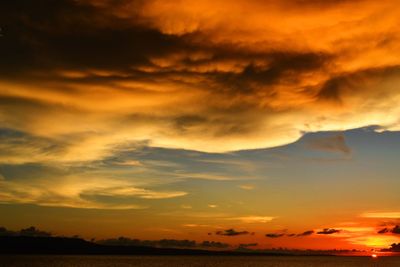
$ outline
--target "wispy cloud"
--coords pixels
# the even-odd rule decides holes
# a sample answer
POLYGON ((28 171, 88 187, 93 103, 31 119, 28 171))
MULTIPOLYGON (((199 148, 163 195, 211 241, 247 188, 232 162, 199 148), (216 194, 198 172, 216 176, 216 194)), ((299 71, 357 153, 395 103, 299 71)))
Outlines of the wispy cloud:
POLYGON ((252 190, 256 187, 254 185, 246 184, 242 184, 244 185, 239 185, 238 187, 244 190, 252 190))
POLYGON ((277 217, 267 216, 245 216, 241 217, 236 217, 226 218, 229 220, 236 220, 241 221, 245 223, 266 223, 271 221, 275 219, 277 217))
POLYGON ((145 189, 141 188, 129 187, 118 187, 114 188, 109 188, 91 189, 84 191, 84 194, 92 195, 113 196, 137 197, 147 199, 158 199, 173 198, 183 196, 188 194, 185 192, 159 192, 145 189))
POLYGON ((216 227, 211 225, 205 224, 185 224, 182 226, 191 228, 204 227, 216 227))
POLYGON ((186 192, 174 191, 157 191, 136 187, 126 180, 94 177, 86 177, 84 182, 81 177, 67 176, 60 179, 49 177, 46 179, 35 179, 28 181, 12 181, 6 180, 0 181, 0 184, 6 193, 0 194, 0 201, 3 203, 15 203, 34 204, 43 206, 66 207, 97 209, 140 209, 147 208, 148 205, 141 203, 137 203, 137 199, 162 199, 180 197, 186 195, 186 192), (107 196, 108 200, 103 200, 102 196, 107 196))
POLYGON ((143 166, 143 165, 140 161, 136 160, 128 160, 126 161, 119 162, 115 163, 118 165, 125 166, 143 166))
POLYGON ((400 219, 400 212, 394 211, 392 212, 366 212, 361 214, 360 216, 366 218, 374 218, 391 219, 400 219))

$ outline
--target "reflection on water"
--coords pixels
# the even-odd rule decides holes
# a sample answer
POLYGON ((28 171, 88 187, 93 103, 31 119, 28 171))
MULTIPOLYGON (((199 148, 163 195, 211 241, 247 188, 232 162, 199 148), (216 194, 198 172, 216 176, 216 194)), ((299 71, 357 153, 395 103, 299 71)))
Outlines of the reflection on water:
POLYGON ((0 255, 0 267, 64 267, 68 266, 81 267, 123 267, 127 266, 144 267, 182 267, 186 266, 191 267, 269 267, 362 267, 400 267, 400 257, 381 257, 377 259, 373 259, 370 257, 313 257, 309 256, 297 257, 285 257, 253 256, 242 257, 236 256, 228 256, 224 257, 220 256, 53 256, 9 255, 0 255))

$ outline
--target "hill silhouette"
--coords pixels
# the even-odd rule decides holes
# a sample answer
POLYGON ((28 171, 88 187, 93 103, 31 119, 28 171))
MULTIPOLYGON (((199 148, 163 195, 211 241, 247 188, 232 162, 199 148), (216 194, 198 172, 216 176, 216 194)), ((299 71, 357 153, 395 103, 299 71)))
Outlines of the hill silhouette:
MULTIPOLYGON (((96 244, 79 238, 61 237, 37 236, 0 236, 0 254, 99 254, 132 255, 249 255, 250 253, 235 251, 219 251, 195 249, 160 248, 144 246, 121 246, 96 244)), ((277 253, 270 252, 272 253, 263 253, 266 255, 287 255, 289 254, 277 253)))

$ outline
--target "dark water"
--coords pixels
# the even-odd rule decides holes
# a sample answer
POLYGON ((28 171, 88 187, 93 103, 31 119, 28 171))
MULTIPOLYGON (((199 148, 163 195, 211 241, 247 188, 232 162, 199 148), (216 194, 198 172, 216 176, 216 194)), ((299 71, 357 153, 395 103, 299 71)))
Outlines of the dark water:
POLYGON ((185 266, 192 267, 289 267, 369 267, 400 267, 400 257, 382 257, 376 260, 366 257, 259 257, 255 256, 247 257, 230 256, 226 257, 220 256, 38 256, 4 255, 0 257, 0 267, 64 267, 68 266, 85 267, 125 267, 129 266, 148 267, 181 267, 185 266))

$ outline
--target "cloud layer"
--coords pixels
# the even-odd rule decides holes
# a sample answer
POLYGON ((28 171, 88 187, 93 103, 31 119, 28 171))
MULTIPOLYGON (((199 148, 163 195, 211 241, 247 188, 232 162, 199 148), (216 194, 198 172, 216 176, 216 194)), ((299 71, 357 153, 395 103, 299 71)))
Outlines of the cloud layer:
MULTIPOLYGON (((400 30, 400 7, 395 1, 347 0, 334 1, 212 0, 193 1, 131 0, 43 0, 39 1, 17 0, 2 2, 0 52, 0 203, 32 204, 41 206, 119 210, 150 209, 148 222, 191 226, 184 230, 213 233, 212 238, 236 239, 246 247, 253 232, 261 233, 262 239, 278 243, 287 239, 297 242, 308 236, 307 240, 351 238, 352 232, 335 223, 351 209, 359 221, 398 220, 400 216, 396 210, 397 196, 398 151, 400 123, 400 30), (265 235, 267 229, 281 229, 287 227, 297 232, 272 232, 265 235), (331 207, 344 209, 325 216, 322 212, 331 207), (299 217, 305 217, 304 225, 293 226, 299 217), (363 212, 367 204, 373 210, 390 212, 363 212), (322 222, 312 223, 310 218, 327 218, 322 222), (378 188, 371 200, 370 188, 378 188)), ((354 236, 353 244, 375 244, 374 240, 397 240, 395 221, 383 236, 374 228, 362 233, 372 237, 354 236)), ((207 242, 204 246, 220 246, 207 242)))
MULTIPOLYGON (((294 141, 305 131, 340 130, 377 124, 389 129, 397 129, 399 120, 398 102, 400 95, 397 89, 400 59, 396 54, 400 44, 397 28, 400 8, 391 1, 343 1, 335 2, 313 1, 309 3, 286 1, 236 1, 234 5, 227 1, 211 1, 171 3, 156 0, 146 1, 75 1, 61 0, 56 4, 44 1, 39 5, 24 1, 6 3, 1 12, 3 35, 0 43, 2 51, 7 51, 0 64, 2 72, 0 79, 0 120, 4 127, 29 133, 38 137, 66 141, 66 148, 59 158, 66 160, 85 160, 97 159, 110 153, 110 148, 125 142, 147 141, 156 146, 192 149, 206 151, 225 151, 274 146, 294 141)), ((347 153, 346 147, 340 145, 341 151, 347 153)))

